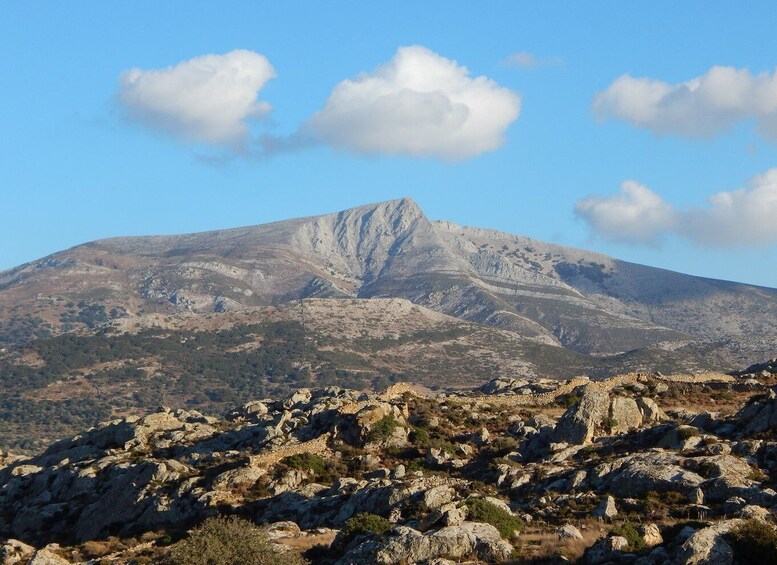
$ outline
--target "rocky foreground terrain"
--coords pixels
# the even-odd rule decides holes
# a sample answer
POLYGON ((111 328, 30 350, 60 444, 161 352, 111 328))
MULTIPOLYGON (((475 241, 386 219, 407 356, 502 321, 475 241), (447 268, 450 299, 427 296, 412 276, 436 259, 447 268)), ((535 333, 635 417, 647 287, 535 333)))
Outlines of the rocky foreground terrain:
POLYGON ((628 374, 595 383, 581 377, 567 382, 492 380, 476 390, 432 392, 401 383, 377 395, 338 388, 301 389, 284 399, 254 400, 218 419, 195 411, 160 409, 153 413, 106 422, 31 457, 0 455, 0 562, 43 564, 88 563, 164 563, 187 539, 187 532, 212 515, 234 515, 261 526, 274 546, 315 563, 556 563, 715 564, 777 562, 777 533, 774 525, 777 503, 777 363, 775 359, 732 375, 716 374, 690 375, 628 374))

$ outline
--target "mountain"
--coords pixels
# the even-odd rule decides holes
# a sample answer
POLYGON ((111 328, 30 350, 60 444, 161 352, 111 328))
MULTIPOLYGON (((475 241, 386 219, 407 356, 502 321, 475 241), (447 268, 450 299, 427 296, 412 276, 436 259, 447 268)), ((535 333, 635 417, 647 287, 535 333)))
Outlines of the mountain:
POLYGON ((98 323, 127 315, 226 312, 286 303, 303 298, 402 298, 459 319, 509 329, 524 337, 586 354, 612 354, 651 346, 674 347, 694 341, 726 340, 765 355, 776 340, 777 290, 691 276, 624 262, 599 254, 558 246, 500 232, 429 221, 415 202, 406 198, 324 215, 243 228, 174 236, 112 238, 88 243, 0 273, 0 317, 7 328, 20 325, 20 316, 40 317, 55 333, 89 323, 91 310, 98 323))
POLYGON ((405 198, 324 215, 241 228, 186 235, 112 238, 84 244, 0 273, 0 420, 5 430, 0 446, 32 450, 101 419, 148 411, 160 403, 217 412, 235 404, 305 386, 335 385, 375 389, 404 379, 430 386, 471 386, 492 378, 569 378, 583 374, 598 378, 626 371, 701 371, 716 367, 730 371, 776 355, 777 290, 680 274, 495 231, 429 220, 413 200, 405 198))

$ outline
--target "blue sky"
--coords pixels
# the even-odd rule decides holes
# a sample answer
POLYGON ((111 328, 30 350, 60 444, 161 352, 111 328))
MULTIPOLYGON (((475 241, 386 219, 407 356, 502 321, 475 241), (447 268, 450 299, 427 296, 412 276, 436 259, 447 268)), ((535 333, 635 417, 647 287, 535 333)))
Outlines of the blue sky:
MULTIPOLYGON (((328 212, 402 196, 413 196, 429 217, 500 230, 609 254, 618 258, 703 276, 777 287, 777 34, 777 4, 770 2, 396 2, 389 4, 358 2, 192 2, 74 3, 0 1, 0 242, 0 270, 80 243, 109 236, 177 233, 234 227, 328 212), (184 115, 175 96, 186 97, 199 79, 186 75, 186 62, 209 55, 212 65, 248 65, 250 77, 236 86, 266 104, 251 110, 262 117, 228 116, 198 99, 184 115), (421 68, 419 80, 435 87, 422 92, 399 77, 421 68), (267 156, 262 136, 282 144, 267 156), (444 125, 423 114, 440 111, 444 125)), ((231 97, 222 84, 216 95, 231 97)))

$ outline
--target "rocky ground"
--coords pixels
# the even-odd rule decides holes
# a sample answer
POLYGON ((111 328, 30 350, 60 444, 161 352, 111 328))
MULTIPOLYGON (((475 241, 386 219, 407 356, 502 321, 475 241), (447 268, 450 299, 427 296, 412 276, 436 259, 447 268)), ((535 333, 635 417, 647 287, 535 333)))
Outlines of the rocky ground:
POLYGON ((302 389, 285 399, 253 401, 219 419, 192 411, 162 409, 152 414, 107 422, 27 458, 0 453, 0 563, 162 563, 191 528, 213 515, 236 515, 263 526, 274 543, 314 563, 438 563, 463 562, 693 564, 741 563, 757 554, 777 562, 775 522, 777 491, 777 359, 736 374, 696 376, 627 375, 598 383, 579 379, 566 383, 493 380, 477 390, 431 394, 403 384, 376 395, 338 388, 302 389))

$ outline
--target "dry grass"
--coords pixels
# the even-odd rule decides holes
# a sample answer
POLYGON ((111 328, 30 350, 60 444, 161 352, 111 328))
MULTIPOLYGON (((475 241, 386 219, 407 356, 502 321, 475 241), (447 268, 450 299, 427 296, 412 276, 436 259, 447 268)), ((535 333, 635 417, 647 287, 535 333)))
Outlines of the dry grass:
POLYGON ((321 545, 330 546, 336 535, 336 531, 321 534, 309 535, 296 537, 280 538, 274 541, 280 544, 294 549, 301 553, 306 551, 317 545, 321 545))
POLYGON ((521 557, 516 563, 520 563, 528 559, 545 559, 557 556, 563 556, 574 561, 580 558, 588 547, 592 545, 600 538, 606 534, 607 529, 597 522, 592 520, 574 524, 581 532, 583 536, 582 540, 569 539, 561 540, 556 532, 536 528, 527 530, 520 535, 519 540, 515 545, 521 557))

